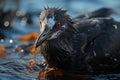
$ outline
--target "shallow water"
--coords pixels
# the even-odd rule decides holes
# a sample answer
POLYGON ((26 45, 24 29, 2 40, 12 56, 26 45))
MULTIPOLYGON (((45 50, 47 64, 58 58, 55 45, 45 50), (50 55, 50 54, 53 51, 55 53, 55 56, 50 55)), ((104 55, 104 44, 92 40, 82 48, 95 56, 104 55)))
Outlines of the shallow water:
MULTIPOLYGON (((38 65, 36 65, 36 68, 31 70, 31 69, 28 68, 27 65, 30 59, 35 59, 38 63, 38 64, 42 63, 42 58, 41 54, 33 55, 28 53, 14 52, 13 50, 20 45, 25 44, 29 44, 26 42, 21 42, 16 39, 20 37, 21 36, 27 34, 31 32, 39 32, 39 15, 40 11, 44 9, 44 7, 48 6, 51 7, 61 7, 64 9, 68 10, 68 14, 70 14, 72 18, 73 18, 81 14, 87 13, 87 12, 95 10, 99 8, 106 7, 112 8, 114 9, 116 13, 113 15, 111 16, 113 17, 118 21, 120 21, 120 5, 119 0, 81 0, 43 0, 19 0, 19 5, 14 5, 16 4, 12 3, 12 0, 8 0, 6 6, 3 8, 6 10, 10 9, 12 10, 17 8, 15 7, 18 7, 17 11, 18 10, 23 14, 28 12, 31 13, 32 17, 32 23, 30 24, 26 23, 26 17, 18 19, 14 19, 12 22, 12 29, 0 29, 0 31, 4 33, 6 36, 6 38, 1 40, 0 41, 0 45, 4 45, 7 49, 9 53, 9 56, 5 57, 0 57, 0 80, 36 80, 38 75, 38 72, 41 71, 41 67, 38 65)), ((120 79, 120 75, 119 73, 115 74, 112 73, 108 74, 92 75, 88 78, 90 79, 95 80, 118 80, 120 79)))

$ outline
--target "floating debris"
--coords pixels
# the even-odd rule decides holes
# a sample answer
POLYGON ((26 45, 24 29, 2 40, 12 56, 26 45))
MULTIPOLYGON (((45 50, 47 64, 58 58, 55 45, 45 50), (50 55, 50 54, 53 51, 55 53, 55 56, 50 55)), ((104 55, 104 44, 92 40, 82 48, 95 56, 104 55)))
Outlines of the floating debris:
POLYGON ((36 32, 31 32, 30 34, 24 35, 17 39, 20 41, 25 41, 32 42, 36 40, 39 34, 36 32))
POLYGON ((7 57, 8 55, 8 53, 5 47, 6 46, 0 45, 0 56, 3 57, 7 57))

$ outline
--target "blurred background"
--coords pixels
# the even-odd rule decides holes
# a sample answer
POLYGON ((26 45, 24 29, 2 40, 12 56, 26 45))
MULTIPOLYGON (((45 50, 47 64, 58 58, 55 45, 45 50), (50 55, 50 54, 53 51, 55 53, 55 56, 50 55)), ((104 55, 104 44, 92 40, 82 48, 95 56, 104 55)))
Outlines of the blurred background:
MULTIPOLYGON (((38 73, 41 69, 41 68, 45 67, 44 61, 42 55, 40 54, 32 54, 35 52, 30 51, 31 48, 35 41, 36 37, 37 35, 38 37, 39 29, 39 15, 41 11, 42 9, 43 11, 44 7, 59 7, 64 9, 68 11, 68 13, 71 17, 72 18, 79 16, 79 15, 87 13, 103 7, 112 8, 115 12, 116 13, 111 16, 115 18, 115 20, 120 21, 120 0, 0 0, 0 80, 36 80, 37 78, 38 73), (30 59, 33 59, 38 63, 34 65, 34 68, 30 66, 29 64, 32 60, 30 59), (28 37, 26 40, 26 36, 28 37), (40 68, 40 64, 42 64, 41 66, 40 68)), ((97 80, 119 79, 120 74, 111 74, 109 75, 97 75, 90 77, 97 80)), ((38 52, 35 53, 39 53, 39 50, 38 52)))
MULTIPOLYGON (((72 19, 73 18, 80 15, 81 14, 87 13, 94 10, 105 7, 112 8, 117 13, 112 17, 115 17, 119 22, 120 18, 119 16, 120 12, 120 5, 119 0, 113 0, 115 1, 111 0, 108 1, 104 0, 68 0, 70 1, 66 0, 36 0, 32 1, 26 0, 0 0, 0 28, 5 28, 3 27, 7 28, 10 27, 14 28, 18 30, 20 30, 25 33, 27 33, 32 30, 32 31, 36 31, 39 32, 39 30, 35 28, 38 26, 39 26, 39 17, 40 11, 44 9, 44 7, 48 7, 46 6, 53 7, 59 7, 67 10, 69 15, 70 15, 72 19), (29 26, 29 28, 30 30, 26 29, 22 29, 26 26, 29 26), (30 29, 31 28, 30 26, 35 27, 32 29, 30 29)), ((18 37, 20 35, 18 34, 13 36, 15 37, 14 38, 18 37)), ((4 36, 7 37, 9 36, 4 36)), ((11 37, 10 35, 9 37, 11 37)))

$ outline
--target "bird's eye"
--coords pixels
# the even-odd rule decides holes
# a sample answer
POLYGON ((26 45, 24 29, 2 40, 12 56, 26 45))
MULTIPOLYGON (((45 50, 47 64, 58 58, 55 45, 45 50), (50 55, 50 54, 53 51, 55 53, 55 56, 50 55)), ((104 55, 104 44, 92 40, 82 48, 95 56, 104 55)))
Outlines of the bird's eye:
POLYGON ((58 27, 56 28, 60 27, 60 22, 56 22, 55 25, 55 27, 58 27))

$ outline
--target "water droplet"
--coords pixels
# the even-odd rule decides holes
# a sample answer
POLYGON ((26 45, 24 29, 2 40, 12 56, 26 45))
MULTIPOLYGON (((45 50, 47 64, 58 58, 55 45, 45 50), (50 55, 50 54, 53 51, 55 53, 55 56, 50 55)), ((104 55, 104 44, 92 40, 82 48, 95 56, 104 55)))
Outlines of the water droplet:
POLYGON ((13 43, 13 40, 9 40, 9 43, 13 43))
POLYGON ((16 16, 20 16, 21 14, 20 10, 19 12, 18 10, 16 13, 16 16))
POLYGON ((0 42, 4 42, 4 39, 0 39, 0 42))
POLYGON ((25 50, 21 49, 20 52, 23 53, 24 51, 25 50))
POLYGON ((41 65, 46 66, 45 62, 44 64, 41 65))
POLYGON ((5 27, 8 27, 10 23, 8 22, 10 21, 5 21, 4 24, 5 27))
POLYGON ((21 22, 23 24, 21 25, 26 25, 27 23, 27 17, 24 17, 21 22))
POLYGON ((111 56, 110 55, 109 53, 105 53, 106 58, 107 56, 111 56))
POLYGON ((93 52, 94 56, 97 56, 95 50, 93 50, 93 52))
POLYGON ((117 29, 117 25, 113 25, 114 28, 117 29))
POLYGON ((115 59, 114 57, 114 61, 117 61, 116 57, 115 59))

